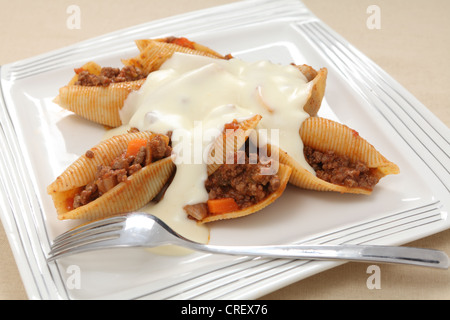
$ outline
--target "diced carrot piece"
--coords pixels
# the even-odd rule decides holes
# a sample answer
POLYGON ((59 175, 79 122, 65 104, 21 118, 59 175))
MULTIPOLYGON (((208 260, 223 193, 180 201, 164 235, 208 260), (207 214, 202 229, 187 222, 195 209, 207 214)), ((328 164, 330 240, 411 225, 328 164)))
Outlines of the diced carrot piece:
POLYGON ((138 139, 140 138, 136 139, 130 140, 127 147, 126 156, 136 156, 138 153, 141 147, 146 146, 147 144, 147 140, 145 139, 138 139))
POLYGON ((183 37, 179 37, 181 38, 176 38, 171 42, 173 43, 187 48, 194 49, 194 47, 193 42, 183 37))
POLYGON ((78 74, 84 71, 85 71, 82 67, 80 68, 75 68, 74 71, 77 75, 78 74))
POLYGON ((236 202, 233 198, 224 198, 220 199, 207 200, 208 209, 211 214, 221 214, 235 211, 239 210, 239 207, 236 202))
POLYGON ((227 130, 235 130, 239 129, 239 122, 238 124, 237 120, 233 120, 233 121, 224 125, 224 129, 227 130))

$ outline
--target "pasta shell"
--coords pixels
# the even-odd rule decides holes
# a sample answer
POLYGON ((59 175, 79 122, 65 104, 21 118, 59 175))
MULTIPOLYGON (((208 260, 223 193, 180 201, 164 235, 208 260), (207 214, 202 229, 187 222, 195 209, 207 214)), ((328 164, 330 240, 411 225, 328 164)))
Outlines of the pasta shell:
MULTIPOLYGON (((342 124, 326 119, 318 117, 311 117, 303 122, 300 131, 300 136, 304 145, 320 151, 325 152, 332 150, 338 155, 349 157, 351 161, 361 161, 368 167, 372 175, 378 180, 388 175, 400 173, 397 165, 388 160, 354 130, 342 124)), ((369 194, 372 192, 372 188, 360 187, 352 187, 330 183, 319 178, 303 167, 285 152, 281 150, 279 150, 279 162, 291 167, 293 171, 290 177, 290 183, 302 188, 321 191, 334 191, 342 193, 369 194)))
POLYGON ((130 92, 138 90, 143 84, 145 79, 135 81, 112 83, 106 87, 98 86, 92 86, 70 85, 63 87, 59 90, 59 94, 54 101, 63 108, 73 112, 91 121, 111 127, 117 127, 122 124, 119 113, 119 111, 123 106, 126 99, 130 92))
POLYGON ((278 189, 260 202, 257 203, 249 207, 239 210, 222 214, 210 215, 198 222, 201 224, 207 223, 220 220, 228 219, 232 219, 246 216, 261 210, 271 204, 282 195, 289 181, 292 170, 289 166, 284 165, 280 163, 278 169, 278 175, 280 179, 280 185, 278 189))
MULTIPOLYGON (((208 54, 214 56, 218 57, 216 58, 224 59, 225 57, 219 53, 213 50, 208 47, 192 41, 186 39, 194 50, 208 54)), ((157 41, 166 43, 170 43, 172 41, 169 41, 175 37, 167 37, 165 38, 161 38, 152 40, 150 39, 145 39, 137 40, 135 41, 136 45, 140 51, 143 51, 150 43, 151 45, 151 41, 157 41)))
MULTIPOLYGON (((47 191, 52 197, 59 219, 85 219, 92 220, 139 209, 149 202, 158 194, 174 172, 175 166, 170 157, 149 164, 128 177, 126 181, 119 183, 98 198, 86 204, 75 209, 71 208, 70 204, 74 196, 82 190, 86 185, 94 180, 98 165, 104 164, 108 165, 127 148, 128 142, 134 139, 142 138, 149 139, 153 134, 149 132, 138 132, 125 134, 113 137, 100 143, 91 149, 91 157, 86 154, 81 156, 72 164, 51 184, 47 187, 47 191)), ((168 137, 164 136, 164 140, 168 143, 168 137)))
MULTIPOLYGON (((153 40, 149 39, 137 40, 136 45, 140 51, 140 54, 134 58, 121 61, 126 65, 132 65, 143 70, 148 73, 158 69, 165 61, 171 57, 174 52, 178 52, 190 54, 206 56, 221 59, 227 59, 224 56, 207 47, 195 42, 190 42, 194 49, 181 46, 171 43, 167 43, 167 38, 153 40)), ((318 71, 307 65, 300 65, 296 67, 304 74, 308 81, 312 81, 312 87, 307 101, 304 107, 305 111, 312 116, 316 116, 324 96, 327 76, 327 68, 322 68, 318 71)))
POLYGON ((141 42, 137 45, 143 49, 136 57, 126 60, 127 59, 122 60, 123 65, 133 66, 142 70, 147 74, 151 73, 153 71, 158 70, 160 66, 176 52, 184 53, 188 54, 199 55, 205 56, 213 58, 218 58, 217 55, 209 53, 210 52, 201 51, 181 46, 176 44, 163 42, 164 41, 150 40, 146 40, 147 44, 145 45, 141 42))
POLYGON ((243 146, 251 131, 256 128, 257 125, 261 119, 261 115, 256 115, 240 122, 236 122, 235 128, 232 130, 227 130, 219 137, 215 141, 208 156, 207 171, 208 176, 214 172, 223 164, 227 162, 227 155, 231 154, 232 155, 243 146))
MULTIPOLYGON (((59 94, 53 101, 63 108, 73 112, 91 121, 111 127, 116 127, 122 124, 119 114, 119 110, 123 107, 125 100, 130 92, 137 90, 142 86, 145 80, 134 81, 119 83, 113 83, 105 87, 91 87, 74 85, 78 78, 76 74, 70 81, 68 85, 60 89, 59 94)), ((176 52, 205 56, 220 59, 227 59, 232 56, 225 57, 211 49, 203 45, 190 41, 186 39, 190 47, 179 45, 175 43, 170 43, 170 38, 135 40, 136 45, 140 51, 139 55, 133 58, 126 60, 122 60, 123 64, 136 67, 140 69, 146 74, 158 69, 162 64, 176 52)), ((324 94, 327 75, 327 70, 324 68, 317 71, 311 67, 306 65, 296 66, 306 77, 308 80, 313 82, 309 96, 304 108, 311 116, 315 116, 320 107, 324 94)), ((92 74, 99 75, 102 68, 97 63, 90 61, 80 68, 92 74)))

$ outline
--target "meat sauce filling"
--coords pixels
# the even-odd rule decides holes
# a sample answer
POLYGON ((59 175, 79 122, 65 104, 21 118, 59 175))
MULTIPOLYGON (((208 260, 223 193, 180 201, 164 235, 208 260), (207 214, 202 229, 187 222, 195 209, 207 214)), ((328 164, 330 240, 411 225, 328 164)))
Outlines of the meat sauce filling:
MULTIPOLYGON (((105 87, 112 83, 117 83, 130 81, 134 81, 146 78, 146 74, 141 70, 134 66, 126 66, 121 69, 110 67, 103 67, 99 75, 92 74, 82 68, 75 69, 76 74, 78 75, 78 78, 74 85, 87 86, 101 86, 105 87)), ((188 48, 194 49, 193 43, 185 38, 169 37, 166 40, 167 43, 172 43, 188 48)))
MULTIPOLYGON (((210 200, 230 198, 235 201, 239 210, 249 207, 261 201, 280 187, 280 177, 276 174, 269 175, 261 173, 263 168, 269 168, 271 164, 258 159, 257 163, 249 163, 247 155, 244 162, 236 161, 231 164, 225 164, 221 166, 212 174, 208 178, 205 182, 205 186, 210 200)), ((206 203, 191 205, 183 207, 190 217, 195 219, 200 220, 211 214, 206 203)), ((237 154, 234 155, 236 160, 237 154)))
POLYGON ((367 165, 360 161, 353 162, 346 156, 341 156, 332 151, 321 152, 305 145, 304 150, 305 157, 310 166, 315 170, 317 177, 328 182, 347 187, 358 187, 366 189, 372 189, 378 183, 379 179, 374 173, 373 169, 370 169, 367 165))
MULTIPOLYGON (((112 83, 117 83, 130 81, 134 81, 146 78, 146 73, 134 66, 126 66, 121 69, 110 67, 102 67, 99 75, 92 74, 82 68, 75 69, 75 73, 79 76, 74 85, 87 86, 101 86, 105 87, 112 83)), ((167 43, 172 43, 190 49, 195 49, 194 43, 183 37, 169 37, 164 41, 167 43)), ((224 59, 231 59, 232 57, 229 53, 224 59)))
MULTIPOLYGON (((147 145, 140 147, 136 155, 126 155, 126 150, 119 156, 114 159, 110 165, 99 165, 93 182, 89 183, 82 191, 74 196, 73 201, 73 210, 96 199, 114 187, 121 182, 125 182, 127 178, 141 169, 150 163, 164 158, 170 156, 172 149, 159 135, 155 135, 147 142, 147 145)), ((95 153, 90 150, 85 153, 87 157, 94 157, 95 153)))
POLYGON ((75 83, 75 85, 86 86, 103 86, 105 87, 112 83, 116 83, 139 80, 145 78, 146 76, 141 70, 133 66, 126 66, 121 69, 109 67, 103 67, 99 75, 92 74, 85 70, 81 68, 79 69, 75 69, 75 71, 78 75, 78 79, 75 83))
POLYGON ((245 164, 226 164, 222 166, 209 177, 205 183, 206 189, 209 195, 209 199, 233 198, 241 209, 248 207, 259 202, 265 198, 280 187, 280 180, 277 174, 269 175, 261 174, 262 167, 269 167, 269 164, 261 162, 254 164, 249 164, 247 160, 245 164))

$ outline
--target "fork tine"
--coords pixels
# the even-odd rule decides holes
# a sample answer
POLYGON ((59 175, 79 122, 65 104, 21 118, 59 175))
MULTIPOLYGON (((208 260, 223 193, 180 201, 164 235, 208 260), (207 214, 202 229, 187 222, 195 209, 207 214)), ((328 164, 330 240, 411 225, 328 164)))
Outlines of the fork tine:
POLYGON ((125 216, 117 216, 109 218, 95 221, 79 226, 68 231, 55 238, 50 251, 48 261, 54 260, 62 255, 72 254, 76 252, 85 251, 98 242, 102 242, 103 247, 108 246, 104 241, 116 239, 120 237, 120 231, 123 227, 123 223, 127 220, 125 216))
POLYGON ((113 217, 112 217, 100 220, 93 221, 76 227, 67 231, 56 237, 55 236, 54 243, 56 243, 62 241, 66 238, 70 237, 75 234, 85 232, 85 231, 90 229, 97 228, 111 224, 119 222, 123 222, 126 220, 126 216, 115 216, 113 217))
POLYGON ((107 240, 114 240, 120 238, 120 233, 116 231, 109 231, 103 233, 99 235, 94 235, 86 237, 73 241, 67 242, 67 243, 56 248, 53 248, 49 253, 48 261, 51 261, 57 258, 61 257, 61 255, 71 254, 75 253, 94 249, 105 248, 113 244, 107 240), (101 246, 92 247, 97 243, 101 243, 101 246))
POLYGON ((55 250, 61 247, 74 243, 81 241, 85 238, 88 242, 90 238, 91 239, 95 239, 96 235, 98 237, 102 236, 102 234, 113 231, 120 231, 123 227, 123 223, 119 222, 120 223, 109 224, 102 226, 94 228, 88 229, 82 232, 74 233, 59 240, 54 242, 52 245, 52 250, 55 250))

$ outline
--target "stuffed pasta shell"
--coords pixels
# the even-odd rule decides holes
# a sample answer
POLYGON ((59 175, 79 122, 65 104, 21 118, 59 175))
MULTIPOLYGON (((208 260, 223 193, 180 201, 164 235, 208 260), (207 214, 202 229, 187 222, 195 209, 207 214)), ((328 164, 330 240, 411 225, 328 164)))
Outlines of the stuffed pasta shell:
POLYGON ((292 169, 288 166, 279 163, 277 159, 267 156, 267 152, 260 154, 257 140, 250 141, 249 137, 253 133, 262 117, 257 115, 243 121, 234 121, 225 125, 224 133, 217 138, 211 149, 211 154, 207 168, 208 177, 205 182, 205 186, 208 196, 208 201, 182 207, 188 216, 196 220, 201 224, 219 220, 239 218, 259 211, 271 204, 282 195, 288 183, 292 169))
POLYGON ((270 174, 264 174, 264 170, 274 165, 269 161, 265 161, 260 159, 255 163, 250 163, 245 154, 239 153, 234 153, 235 163, 226 163, 222 165, 207 178, 205 185, 209 199, 204 203, 184 206, 184 209, 189 216, 197 220, 201 224, 219 220, 239 218, 259 211, 271 204, 282 195, 288 183, 292 169, 288 166, 281 164, 275 165, 278 169, 270 174), (244 157, 244 161, 237 160, 240 156, 244 157))
POLYGON ((181 53, 204 56, 212 58, 223 59, 231 58, 231 55, 223 56, 220 54, 207 47, 191 41, 185 38, 168 37, 168 38, 157 39, 153 40, 149 39, 143 40, 137 40, 136 44, 140 51, 140 52, 136 57, 129 59, 123 59, 122 62, 125 66, 131 66, 143 70, 144 73, 148 74, 159 69, 160 66, 176 52, 181 53))
MULTIPOLYGON (((92 61, 75 70, 75 75, 66 86, 59 89, 59 94, 53 101, 63 108, 72 112, 90 121, 110 127, 118 127, 122 125, 120 114, 126 100, 131 92, 138 91, 144 84, 147 77, 150 73, 159 69, 163 63, 172 57, 174 53, 181 53, 208 57, 223 60, 233 59, 231 55, 222 55, 205 46, 184 38, 168 37, 159 39, 146 39, 134 41, 140 52, 135 58, 121 60, 124 66, 121 68, 103 67, 92 61)), ((316 115, 320 107, 324 94, 327 75, 327 69, 323 68, 317 71, 309 65, 298 65, 297 67, 304 75, 311 84, 311 88, 308 99, 303 108, 312 116, 316 115)))
POLYGON ((52 197, 59 219, 85 219, 90 220, 104 218, 108 216, 140 209, 158 194, 174 172, 174 165, 170 156, 171 150, 168 137, 160 134, 154 134, 147 132, 133 132, 115 136, 100 143, 93 147, 81 156, 47 187, 47 191, 52 197))
POLYGON ((310 117, 303 122, 300 131, 300 137, 303 143, 305 159, 314 171, 307 169, 285 152, 278 150, 280 162, 293 168, 289 183, 302 188, 321 191, 334 191, 342 193, 370 194, 380 179, 388 175, 400 173, 396 164, 388 160, 368 142, 355 131, 347 126, 328 119, 317 117, 310 117))

